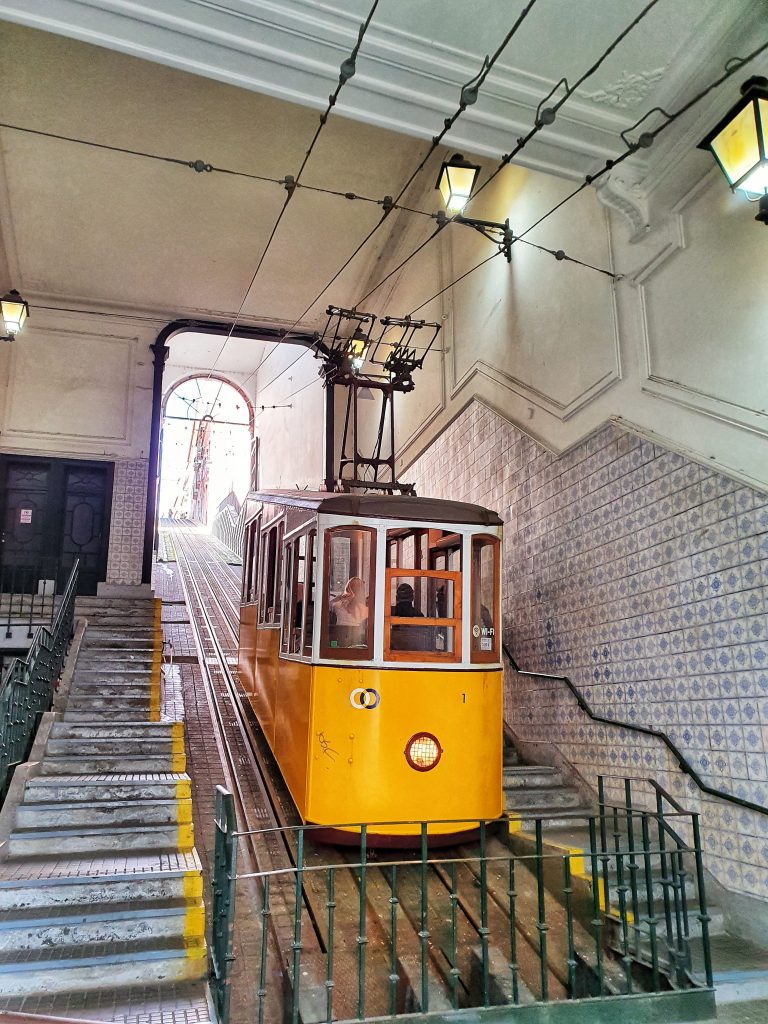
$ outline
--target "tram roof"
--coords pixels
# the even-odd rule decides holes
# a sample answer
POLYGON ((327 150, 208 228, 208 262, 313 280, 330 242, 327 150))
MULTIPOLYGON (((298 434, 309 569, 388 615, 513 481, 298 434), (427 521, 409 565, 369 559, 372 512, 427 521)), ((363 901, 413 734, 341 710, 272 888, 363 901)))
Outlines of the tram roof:
MULTIPOLYGON (((396 519, 446 523, 459 525, 502 526, 503 521, 496 512, 474 504, 428 497, 371 493, 334 493, 318 491, 290 490, 251 491, 246 498, 248 505, 266 503, 313 510, 318 514, 327 514, 366 519, 396 519)), ((249 507, 247 517, 250 521, 256 510, 249 507)))

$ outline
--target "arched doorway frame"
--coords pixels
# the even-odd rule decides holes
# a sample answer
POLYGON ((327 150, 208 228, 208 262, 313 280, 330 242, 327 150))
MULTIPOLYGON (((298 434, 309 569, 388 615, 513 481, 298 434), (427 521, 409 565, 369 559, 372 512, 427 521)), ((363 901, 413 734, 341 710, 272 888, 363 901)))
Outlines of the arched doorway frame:
POLYGON ((186 383, 197 380, 212 380, 227 385, 237 392, 243 401, 248 412, 248 423, 241 424, 248 427, 250 443, 249 487, 255 481, 258 462, 258 440, 255 434, 255 412, 252 400, 238 383, 222 373, 201 371, 187 374, 181 377, 170 386, 163 396, 160 439, 158 461, 158 488, 162 471, 163 441, 162 423, 167 414, 167 404, 172 395, 186 383))
POLYGON ((230 322, 187 319, 178 319, 168 323, 158 334, 155 341, 149 348, 153 355, 153 371, 152 404, 148 460, 145 522, 142 567, 142 583, 151 584, 153 557, 157 527, 161 427, 164 409, 163 381, 166 361, 170 350, 168 344, 174 336, 185 333, 202 333, 220 337, 225 336, 313 348, 318 340, 314 334, 298 331, 287 334, 279 328, 246 326, 230 322))

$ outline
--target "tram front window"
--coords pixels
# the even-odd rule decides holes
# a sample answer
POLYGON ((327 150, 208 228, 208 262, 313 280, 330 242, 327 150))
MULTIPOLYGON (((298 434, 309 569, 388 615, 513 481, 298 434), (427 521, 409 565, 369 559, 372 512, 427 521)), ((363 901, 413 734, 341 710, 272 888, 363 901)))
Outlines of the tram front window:
POLYGON ((367 661, 372 655, 373 587, 374 571, 375 531, 369 528, 343 528, 327 530, 325 540, 325 592, 322 646, 324 656, 367 661))
POLYGON ((431 570, 417 570, 409 573, 394 569, 387 569, 387 597, 390 605, 385 613, 385 655, 392 660, 458 660, 457 646, 460 636, 460 612, 457 608, 457 596, 460 591, 460 574, 431 570))

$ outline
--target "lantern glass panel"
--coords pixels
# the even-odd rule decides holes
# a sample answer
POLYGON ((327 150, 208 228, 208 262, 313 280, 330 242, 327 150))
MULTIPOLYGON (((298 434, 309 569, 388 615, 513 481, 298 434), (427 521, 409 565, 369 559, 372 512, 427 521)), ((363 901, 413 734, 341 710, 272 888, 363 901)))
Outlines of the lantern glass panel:
POLYGON ((460 212, 469 200, 476 172, 475 167, 464 167, 447 164, 443 173, 440 184, 440 190, 447 208, 451 212, 460 212))
POLYGON ((734 186, 760 162, 760 151, 758 137, 757 110, 754 103, 750 102, 745 108, 735 115, 725 128, 712 140, 711 147, 722 167, 731 185, 734 186))
POLYGON ((27 317, 27 309, 26 304, 23 300, 19 301, 11 298, 4 298, 2 301, 2 312, 6 334, 13 336, 18 333, 22 328, 27 317))

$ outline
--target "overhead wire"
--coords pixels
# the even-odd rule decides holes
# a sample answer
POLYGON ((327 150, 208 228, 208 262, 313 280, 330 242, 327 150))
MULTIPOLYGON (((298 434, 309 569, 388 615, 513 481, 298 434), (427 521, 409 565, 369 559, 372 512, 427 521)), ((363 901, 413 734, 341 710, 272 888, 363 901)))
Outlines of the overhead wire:
MULTIPOLYGON (((383 225, 393 209, 403 209, 409 212, 422 214, 425 212, 401 206, 400 201, 410 186, 423 169, 431 156, 440 144, 445 135, 469 106, 476 102, 480 89, 502 53, 535 5, 538 0, 529 0, 520 13, 492 55, 485 57, 480 71, 461 88, 460 102, 455 112, 444 120, 442 130, 432 138, 428 149, 414 170, 405 182, 394 199, 386 203, 383 215, 342 264, 283 335, 283 339, 291 334, 327 290, 331 287, 383 225)), ((280 345, 275 345, 267 354, 257 368, 257 372, 277 349, 280 345)))
MULTIPOLYGON (((333 275, 325 284, 282 336, 283 340, 290 335, 323 295, 336 281, 384 224, 393 209, 402 209, 408 212, 426 215, 421 211, 400 205, 400 200, 424 167, 447 133, 468 107, 476 102, 480 89, 503 52, 535 5, 537 0, 528 1, 492 55, 486 56, 479 72, 462 87, 459 104, 455 112, 443 121, 443 129, 431 140, 429 148, 390 204, 386 204, 382 216, 333 275)), ((246 382, 259 371, 279 347, 279 343, 271 347, 254 371, 246 378, 246 382)), ((298 362, 303 357, 305 351, 283 369, 267 386, 298 362)), ((432 214, 425 214, 432 219, 432 214)))
MULTIPOLYGON (((521 233, 513 237, 512 244, 522 242, 553 255, 557 258, 578 263, 582 262, 568 256, 560 250, 556 251, 529 242, 525 238, 532 230, 555 213, 586 188, 639 150, 650 147, 657 136, 747 64, 768 49, 768 41, 743 58, 735 58, 729 61, 723 73, 696 94, 672 114, 659 107, 654 107, 645 114, 632 126, 620 134, 627 147, 626 151, 614 159, 607 160, 601 169, 593 174, 586 175, 584 181, 575 189, 542 215, 521 233), (629 142, 626 137, 629 133, 635 130, 654 113, 661 113, 666 120, 651 131, 642 133, 636 142, 629 142)), ((413 310, 412 315, 458 283, 485 263, 486 259, 463 274, 413 310)), ((601 268, 590 267, 596 271, 601 268)), ((501 253, 497 252, 490 259, 501 253)))
MULTIPOLYGON (((554 122, 557 113, 580 86, 591 77, 624 39, 647 15, 661 0, 649 0, 649 2, 609 45, 603 52, 572 86, 568 85, 566 77, 561 78, 553 89, 539 104, 533 126, 527 134, 517 140, 517 144, 510 154, 504 155, 496 168, 476 190, 466 205, 468 206, 490 183, 531 141, 544 127, 554 122), (566 88, 563 96, 545 114, 544 105, 563 83, 566 88)), ((423 243, 414 250, 368 292, 362 301, 368 298, 425 248, 423 243)), ((443 228, 456 221, 457 214, 444 220, 428 239, 427 243, 433 240, 443 228)))
POLYGON ((209 379, 215 368, 240 319, 243 309, 296 189, 296 183, 299 182, 325 125, 343 87, 356 72, 356 60, 364 37, 379 4, 380 0, 373 0, 366 19, 360 27, 357 39, 349 56, 342 62, 339 72, 337 85, 334 91, 329 97, 325 110, 320 116, 318 125, 303 158, 297 174, 293 177, 286 176, 285 182, 286 196, 260 256, 237 312, 226 337, 209 371, 209 379))

